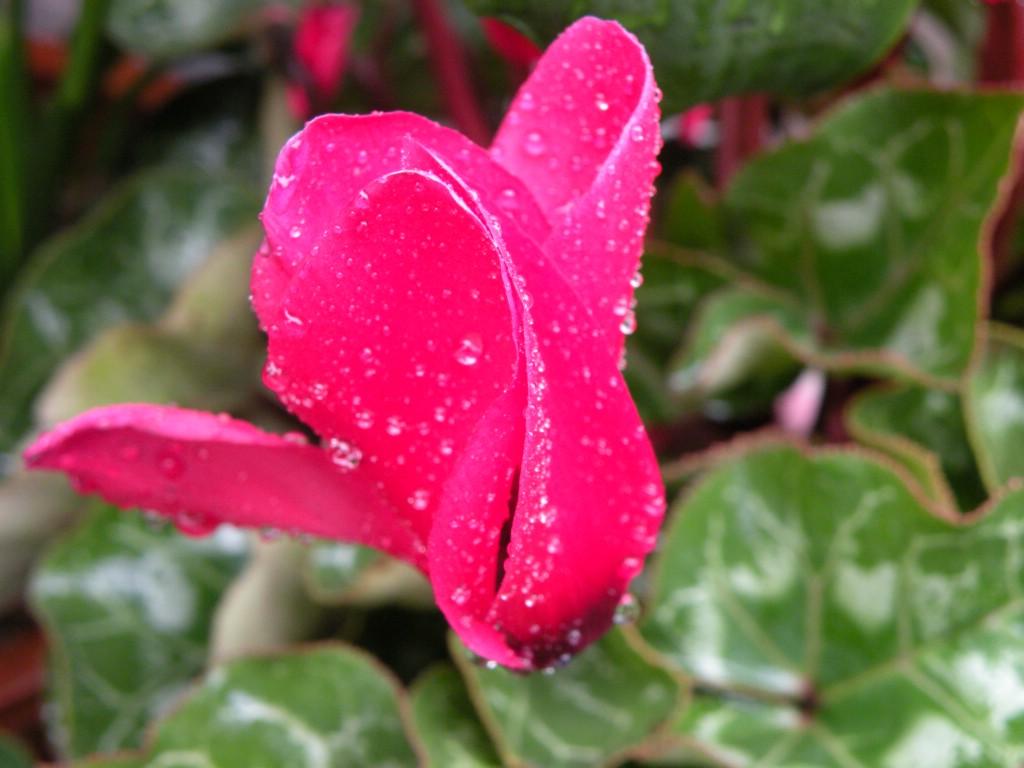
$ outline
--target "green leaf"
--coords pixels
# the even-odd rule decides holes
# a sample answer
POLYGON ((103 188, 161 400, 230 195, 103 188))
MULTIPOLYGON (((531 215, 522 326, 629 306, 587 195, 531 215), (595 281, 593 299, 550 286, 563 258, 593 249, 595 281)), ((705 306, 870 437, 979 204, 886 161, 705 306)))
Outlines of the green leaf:
POLYGON ((430 584, 418 570, 368 547, 342 542, 316 541, 309 547, 304 566, 304 578, 307 588, 314 599, 325 604, 357 605, 367 607, 389 604, 433 609, 436 604, 430 584))
POLYGON ((689 407, 700 405, 707 414, 718 419, 734 419, 764 411, 801 370, 790 346, 810 341, 800 312, 782 301, 737 289, 723 288, 703 301, 691 329, 691 336, 681 355, 671 362, 669 368, 669 389, 689 407))
POLYGON ((171 714, 155 725, 145 756, 96 762, 90 760, 66 764, 67 768, 279 768, 412 768, 418 763, 403 727, 404 697, 390 673, 362 652, 336 644, 322 644, 279 655, 238 660, 215 667, 171 714))
POLYGON ((790 96, 806 95, 843 83, 878 60, 903 33, 916 3, 912 0, 867 0, 853 4, 839 0, 821 0, 812 4, 801 0, 585 0, 471 0, 467 3, 480 14, 505 16, 528 27, 540 40, 548 42, 579 16, 588 15, 618 20, 641 39, 653 62, 658 81, 665 92, 664 110, 671 111, 732 94, 761 91, 790 96))
POLYGON ((422 768, 501 768, 502 764, 486 731, 478 718, 462 680, 452 667, 435 667, 419 678, 411 691, 413 720, 416 732, 427 756, 422 768))
POLYGON ((351 543, 326 541, 316 541, 309 546, 305 569, 306 580, 312 594, 324 602, 342 602, 348 592, 355 587, 368 568, 372 567, 384 558, 383 554, 371 548, 351 543))
POLYGON ((262 389, 259 375, 267 347, 249 303, 249 276, 254 255, 263 231, 256 222, 215 247, 174 298, 167 312, 154 324, 135 323, 116 326, 105 331, 64 363, 35 402, 37 422, 49 427, 95 406, 126 402, 150 402, 213 411, 234 410, 262 389))
POLYGON ((243 566, 248 542, 241 532, 224 526, 208 539, 188 539, 166 524, 153 524, 136 513, 125 513, 96 502, 97 511, 84 524, 58 540, 34 574, 30 590, 32 604, 45 629, 53 656, 49 695, 55 711, 55 735, 64 756, 73 757, 137 746, 146 723, 166 710, 183 686, 205 667, 211 617, 221 594, 243 566))
POLYGON ((822 123, 813 138, 758 157, 739 173, 727 192, 726 206, 740 233, 733 258, 746 277, 758 280, 766 293, 785 296, 802 314, 817 343, 805 351, 820 366, 909 376, 923 382, 951 385, 961 379, 974 351, 979 321, 983 252, 989 246, 985 226, 997 209, 1024 98, 1018 94, 978 94, 900 90, 877 90, 851 100, 822 123))
POLYGON ((677 706, 680 695, 679 685, 666 671, 647 660, 634 649, 621 630, 614 630, 574 659, 567 667, 545 674, 519 675, 500 668, 488 669, 471 663, 468 652, 453 639, 453 653, 489 731, 494 735, 500 753, 507 765, 570 768, 585 768, 612 763, 638 751, 669 718, 677 706))
POLYGON ((29 752, 20 743, 4 734, 1 730, 0 733, 0 765, 4 768, 33 768, 34 762, 29 752))
POLYGON ((726 697, 711 714, 694 715, 685 744, 703 740, 710 751, 726 750, 731 766, 925 766, 941 768, 992 768, 1019 764, 1024 757, 1024 574, 1019 567, 1024 538, 1024 490, 1009 493, 981 519, 960 525, 932 514, 892 469, 864 456, 836 451, 805 454, 791 447, 775 447, 735 459, 707 477, 676 508, 654 576, 654 597, 640 631, 671 665, 696 677, 699 688, 749 700, 745 705, 726 697))
POLYGON ((270 4, 268 0, 112 0, 107 27, 111 36, 121 47, 154 59, 165 59, 213 46, 241 31, 242 22, 270 4))
POLYGON ((993 492, 1012 479, 1024 477, 1024 331, 1003 326, 992 326, 984 359, 969 381, 964 403, 971 435, 986 483, 993 492))
POLYGON ((152 744, 149 766, 205 766, 209 768, 317 768, 321 766, 343 766, 347 768, 399 768, 418 764, 403 728, 399 690, 393 678, 365 655, 345 647, 325 645, 286 655, 235 661, 214 670, 180 708, 160 724, 152 744))
POLYGON ((964 511, 972 510, 988 498, 968 437, 960 395, 914 385, 899 385, 868 390, 855 399, 847 413, 847 424, 852 433, 864 442, 886 452, 905 463, 935 501, 952 509, 957 506, 964 511), (955 494, 955 499, 950 496, 950 488, 955 494))
POLYGON ((15 289, 0 327, 0 428, 0 454, 10 451, 31 423, 30 403, 59 362, 102 330, 129 320, 153 320, 164 310, 178 286, 206 259, 217 244, 255 217, 261 203, 257 192, 246 185, 197 170, 180 168, 148 170, 130 180, 74 228, 38 249, 15 289))
POLYGON ((705 296, 722 285, 724 281, 701 266, 647 254, 643 270, 644 282, 636 291, 636 332, 627 338, 627 366, 624 372, 631 391, 645 421, 670 421, 680 413, 680 406, 668 387, 669 360, 683 342, 685 330, 690 324, 695 311, 705 296))

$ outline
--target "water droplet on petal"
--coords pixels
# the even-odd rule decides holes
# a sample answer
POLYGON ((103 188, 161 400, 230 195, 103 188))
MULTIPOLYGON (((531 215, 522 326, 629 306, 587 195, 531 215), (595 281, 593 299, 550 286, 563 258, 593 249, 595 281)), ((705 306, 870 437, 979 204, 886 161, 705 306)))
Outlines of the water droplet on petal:
POLYGON ((420 511, 426 509, 429 503, 430 497, 429 491, 418 489, 412 493, 408 500, 413 509, 420 511))
POLYGON ((455 358, 460 364, 468 366, 474 365, 479 359, 483 350, 483 344, 480 335, 476 333, 468 333, 461 340, 458 347, 455 352, 455 358))
POLYGON ((469 601, 470 594, 468 589, 460 586, 452 593, 451 598, 452 602, 459 606, 465 605, 469 601))
POLYGON ((185 465, 179 454, 168 451, 164 451, 157 455, 157 467, 160 473, 169 480, 177 480, 185 473, 185 465))
POLYGON ((527 154, 536 157, 543 155, 546 151, 546 146, 542 134, 537 131, 531 131, 525 136, 524 149, 527 154))
POLYGON ((289 232, 291 238, 296 239, 302 236, 302 229, 298 226, 293 226, 289 232))
POLYGON ((173 518, 176 526, 184 535, 195 537, 200 537, 205 536, 213 532, 218 527, 219 523, 212 518, 201 513, 185 511, 179 513, 173 518))
POLYGON ((336 438, 332 438, 328 441, 327 450, 333 464, 343 470, 346 471, 353 469, 357 466, 362 458, 362 452, 352 444, 342 439, 336 438))

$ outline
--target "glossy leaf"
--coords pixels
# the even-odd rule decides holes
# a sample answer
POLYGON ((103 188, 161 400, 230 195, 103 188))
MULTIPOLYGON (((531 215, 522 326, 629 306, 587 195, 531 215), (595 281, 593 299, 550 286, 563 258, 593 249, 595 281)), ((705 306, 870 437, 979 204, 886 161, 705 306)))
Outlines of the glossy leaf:
POLYGON ((462 680, 456 671, 450 667, 438 667, 429 671, 418 680, 411 691, 413 720, 417 734, 426 754, 425 768, 501 768, 502 764, 488 734, 479 720, 462 680))
POLYGON ((242 21, 268 6, 268 0, 154 0, 112 0, 108 20, 108 28, 113 39, 126 49, 154 58, 168 58, 215 45, 240 30, 242 21))
POLYGON ((521 766, 583 768, 615 763, 627 754, 639 752, 644 744, 670 717, 680 698, 679 686, 670 675, 635 651, 622 631, 613 630, 565 667, 544 675, 520 676, 503 669, 489 669, 474 665, 462 647, 454 647, 453 653, 506 764, 521 766))
POLYGON ((811 4, 798 0, 741 0, 725 3, 714 0, 663 0, 659 2, 628 0, 470 0, 469 5, 481 15, 507 17, 524 25, 546 43, 573 20, 584 13, 617 20, 639 37, 649 52, 666 94, 665 110, 678 109, 739 92, 764 91, 790 96, 807 95, 839 84, 870 67, 897 41, 917 3, 910 0, 871 0, 857 4, 831 0, 811 4))
POLYGON ((206 259, 214 247, 257 213, 259 197, 247 186, 192 169, 156 169, 134 177, 70 231, 51 240, 38 251, 15 289, 0 331, 0 388, 5 393, 0 402, 0 452, 9 451, 29 426, 31 401, 60 361, 105 328, 131 320, 153 320, 164 310, 178 286, 206 259))
POLYGON ((394 679, 365 655, 344 647, 324 645, 281 656, 238 660, 213 670, 181 706, 159 725, 150 747, 150 765, 201 764, 210 768, 259 768, 341 766, 348 768, 411 768, 418 763, 403 729, 401 698, 394 679))
POLYGON ((857 398, 851 406, 847 418, 850 430, 864 442, 887 452, 906 463, 935 501, 951 507, 957 504, 962 511, 971 511, 988 498, 968 436, 960 395, 915 385, 902 385, 888 388, 870 390, 857 398))
POLYGON ((706 298, 696 313, 689 338, 678 356, 669 365, 668 385, 671 392, 691 408, 698 405, 713 418, 734 419, 766 410, 776 396, 784 390, 801 369, 792 348, 809 340, 800 310, 786 302, 741 290, 725 288, 706 298))
POLYGON ((1024 366, 1024 334, 1019 330, 1001 326, 994 326, 989 338, 985 358, 970 379, 964 402, 971 436, 986 483, 992 491, 1013 479, 1024 477, 1024 366))
POLYGON ((238 660, 214 668, 167 717, 155 724, 143 755, 66 763, 65 768, 171 768, 199 766, 206 768, 334 768, 412 768, 418 764, 403 727, 403 697, 391 675, 364 654, 340 645, 312 646, 286 654, 238 660))
POLYGON ((754 757, 730 756, 728 765, 904 766, 913 765, 974 768, 1016 765, 1024 758, 1024 579, 1017 565, 1024 540, 1024 491, 1009 493, 982 518, 962 526, 932 514, 891 469, 867 457, 834 451, 807 455, 791 447, 777 447, 740 457, 709 476, 680 503, 655 576, 654 597, 641 631, 668 662, 695 676, 701 684, 767 702, 773 711, 749 713, 750 706, 723 702, 716 713, 694 718, 688 735, 725 754, 737 746, 754 757))
POLYGON ((727 192, 726 207, 742 231, 734 248, 733 261, 771 295, 782 294, 804 313, 804 326, 816 338, 804 354, 829 367, 904 375, 926 382, 954 382, 962 376, 974 353, 980 313, 988 221, 1004 196, 1010 153, 1024 99, 1018 94, 977 94, 899 90, 878 90, 852 99, 821 124, 813 138, 758 157, 739 173, 727 192))
POLYGON ((62 753, 69 757, 136 747, 147 723, 170 705, 186 684, 205 667, 211 615, 223 591, 240 569, 246 554, 246 539, 240 532, 226 528, 206 540, 184 538, 166 524, 152 525, 137 514, 127 514, 98 504, 94 515, 53 547, 32 577, 31 600, 49 638, 55 673, 50 682, 50 699, 55 711, 54 730, 62 753))

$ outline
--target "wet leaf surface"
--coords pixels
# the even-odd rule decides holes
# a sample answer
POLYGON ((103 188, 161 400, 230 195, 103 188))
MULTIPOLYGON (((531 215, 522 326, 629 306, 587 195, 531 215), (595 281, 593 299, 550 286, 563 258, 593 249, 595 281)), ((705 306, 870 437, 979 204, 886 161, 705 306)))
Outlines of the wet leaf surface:
POLYGON ((56 542, 35 572, 31 586, 31 601, 49 639, 54 673, 49 684, 49 698, 54 708, 54 737, 63 756, 74 757, 138 746, 146 723, 166 711, 188 682, 206 667, 211 616, 222 592, 242 567, 248 542, 243 533, 226 528, 206 539, 185 538, 168 525, 149 523, 138 513, 126 513, 98 504, 92 516, 56 542))
POLYGON ((655 596, 640 630, 669 663, 696 677, 700 685, 748 700, 707 702, 688 712, 678 730, 732 766, 928 766, 987 768, 1020 763, 1024 733, 1024 583, 1018 566, 1024 540, 1024 491, 1006 494, 984 518, 960 526, 933 515, 892 470, 863 456, 833 451, 807 454, 786 446, 747 454, 710 475, 679 503, 655 576, 655 596))

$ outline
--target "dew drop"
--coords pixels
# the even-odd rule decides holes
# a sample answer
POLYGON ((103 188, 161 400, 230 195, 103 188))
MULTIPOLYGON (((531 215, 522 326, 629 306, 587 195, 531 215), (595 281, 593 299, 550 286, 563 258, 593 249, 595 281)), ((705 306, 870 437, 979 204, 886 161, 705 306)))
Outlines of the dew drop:
POLYGON ((161 475, 170 480, 176 480, 182 477, 185 471, 185 465, 181 457, 175 453, 167 452, 163 452, 157 456, 157 467, 161 475))
POLYGON ((183 534, 193 537, 200 537, 205 536, 213 532, 218 527, 219 523, 212 518, 201 513, 184 511, 177 514, 174 519, 175 525, 183 534))
POLYGON ((428 490, 418 489, 412 493, 408 500, 411 507, 417 511, 421 511, 427 508, 430 498, 430 494, 428 490))
POLYGON ((623 595, 616 608, 614 616, 614 623, 617 625, 622 625, 634 623, 639 617, 640 610, 638 601, 629 593, 623 595))
POLYGON ((468 602, 470 595, 469 591, 467 588, 460 586, 451 595, 452 602, 459 606, 463 606, 468 602))
POLYGON ((404 426, 399 418, 395 416, 392 416, 387 419, 385 430, 389 436, 397 436, 401 434, 404 426))
POLYGON ((354 413, 354 419, 357 426, 362 429, 369 429, 373 424, 373 413, 367 410, 362 410, 354 413))
POLYGON ((630 286, 634 289, 638 289, 643 283, 643 278, 642 274, 638 270, 633 276, 630 280, 630 286))
POLYGON ((635 142, 642 142, 645 137, 643 126, 639 124, 635 124, 630 128, 630 133, 631 139, 635 142))
POLYGON ((462 365, 470 366, 477 363, 483 351, 483 344, 480 335, 476 333, 467 333, 460 342, 458 347, 455 352, 455 359, 462 365))
POLYGON ((293 226, 289 232, 291 238, 296 239, 302 236, 302 229, 298 226, 293 226))
POLYGON ((540 132, 536 131, 531 131, 525 136, 524 149, 527 154, 536 157, 543 155, 546 151, 546 145, 540 132))
POLYGON ((607 111, 609 108, 609 103, 604 99, 603 95, 599 94, 596 99, 595 105, 599 111, 607 111))
POLYGON ((331 438, 328 443, 327 450, 331 460, 334 465, 345 471, 353 469, 357 466, 362 458, 362 452, 356 447, 347 441, 337 438, 331 438))
POLYGON ((566 641, 570 647, 577 648, 582 640, 582 632, 578 629, 571 629, 566 635, 566 641))

